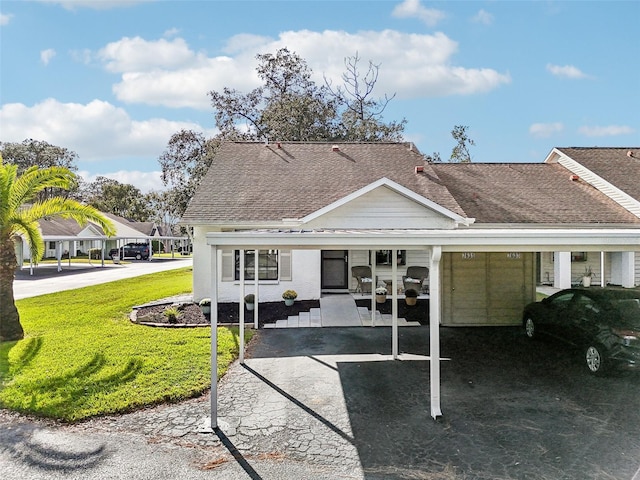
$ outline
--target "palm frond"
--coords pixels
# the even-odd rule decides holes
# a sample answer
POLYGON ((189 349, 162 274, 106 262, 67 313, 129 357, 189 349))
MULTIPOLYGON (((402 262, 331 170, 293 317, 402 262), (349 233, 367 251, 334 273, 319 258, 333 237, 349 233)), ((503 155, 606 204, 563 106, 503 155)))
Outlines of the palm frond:
POLYGON ((107 236, 113 236, 116 232, 112 222, 99 211, 93 207, 82 204, 75 200, 58 197, 54 197, 35 203, 22 213, 27 221, 37 221, 44 218, 53 217, 57 217, 73 219, 82 226, 86 225, 88 221, 99 225, 107 236))
POLYGON ((31 259, 36 263, 41 258, 44 251, 44 242, 40 231, 38 222, 34 221, 27 221, 23 216, 19 215, 12 218, 12 222, 14 235, 20 235, 25 239, 31 252, 31 259))
POLYGON ((58 167, 40 168, 36 166, 29 168, 20 176, 14 179, 10 188, 9 200, 11 204, 9 208, 14 209, 18 209, 21 205, 34 199, 37 194, 46 188, 55 187, 65 189, 69 189, 72 185, 76 175, 65 167, 58 167))

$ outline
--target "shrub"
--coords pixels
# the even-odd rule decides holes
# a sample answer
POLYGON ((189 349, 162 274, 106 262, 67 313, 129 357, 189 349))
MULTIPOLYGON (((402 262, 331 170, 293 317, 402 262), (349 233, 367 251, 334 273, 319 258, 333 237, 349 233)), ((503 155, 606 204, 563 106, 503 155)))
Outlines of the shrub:
POLYGON ((378 295, 386 295, 387 293, 387 289, 384 287, 378 287, 377 289, 376 287, 375 294, 378 295))
POLYGON ((199 306, 210 306, 211 304, 211 299, 209 298, 204 298, 199 302, 199 306))
POLYGON ((248 294, 244 297, 244 301, 247 303, 255 303, 255 295, 253 294, 248 294))
POLYGON ((179 309, 175 307, 169 307, 171 308, 166 308, 163 313, 164 315, 167 319, 169 323, 173 324, 177 323, 178 317, 180 313, 179 309))
POLYGON ((297 298, 297 292, 293 290, 287 290, 282 294, 282 298, 284 299, 288 299, 292 300, 297 298))

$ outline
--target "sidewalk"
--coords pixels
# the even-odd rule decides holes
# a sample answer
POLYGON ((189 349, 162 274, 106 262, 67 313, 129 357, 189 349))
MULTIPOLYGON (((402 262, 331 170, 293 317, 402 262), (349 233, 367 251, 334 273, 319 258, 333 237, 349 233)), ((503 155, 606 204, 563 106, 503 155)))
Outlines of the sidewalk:
POLYGON ((30 275, 28 267, 22 269, 17 272, 14 282, 14 296, 16 300, 36 296, 84 287, 142 275, 192 266, 192 258, 176 258, 174 259, 155 259, 151 261, 135 261, 125 264, 113 264, 109 262, 103 267, 97 263, 93 266, 86 264, 78 264, 64 265, 61 272, 57 272, 57 264, 41 264, 34 271, 34 275, 30 275))

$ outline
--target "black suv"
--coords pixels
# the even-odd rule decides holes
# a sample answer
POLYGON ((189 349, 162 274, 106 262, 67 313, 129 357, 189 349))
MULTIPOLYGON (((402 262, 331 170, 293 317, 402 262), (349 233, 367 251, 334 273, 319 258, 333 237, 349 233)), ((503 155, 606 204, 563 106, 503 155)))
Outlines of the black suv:
POLYGON ((112 259, 119 252, 120 259, 130 258, 134 258, 138 260, 148 260, 150 254, 149 245, 148 243, 128 243, 123 247, 111 249, 108 256, 112 259))

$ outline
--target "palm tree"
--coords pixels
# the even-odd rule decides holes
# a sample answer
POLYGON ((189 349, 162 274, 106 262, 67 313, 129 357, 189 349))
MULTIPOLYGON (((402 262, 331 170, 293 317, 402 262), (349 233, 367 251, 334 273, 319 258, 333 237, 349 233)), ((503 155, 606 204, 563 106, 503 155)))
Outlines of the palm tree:
POLYGON ((14 300, 13 285, 17 263, 15 244, 20 234, 27 242, 33 259, 39 259, 43 252, 44 244, 38 223, 40 219, 53 217, 72 218, 82 225, 90 221, 99 225, 108 237, 115 234, 113 224, 95 208, 83 205, 77 201, 60 197, 54 197, 36 201, 37 194, 46 188, 53 187, 68 189, 73 183, 75 176, 69 169, 62 167, 39 168, 35 166, 26 170, 22 175, 18 176, 16 164, 4 164, 0 154, 0 341, 18 340, 25 336, 14 300))

